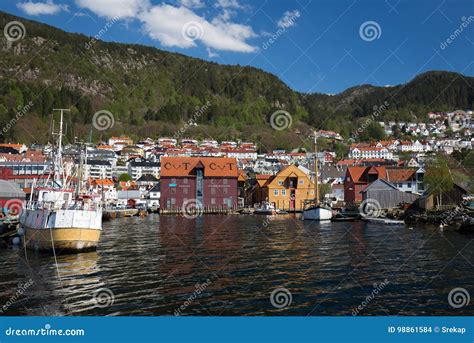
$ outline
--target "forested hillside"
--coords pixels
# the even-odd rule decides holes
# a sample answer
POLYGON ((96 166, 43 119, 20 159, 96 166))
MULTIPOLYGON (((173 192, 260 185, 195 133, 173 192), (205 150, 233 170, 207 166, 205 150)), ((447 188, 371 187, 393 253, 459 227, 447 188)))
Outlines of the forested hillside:
POLYGON ((373 108, 386 102, 390 105, 378 118, 403 120, 418 117, 421 121, 429 110, 472 109, 474 101, 474 78, 450 72, 435 71, 420 75, 406 84, 392 87, 379 87, 364 85, 351 88, 337 95, 296 93, 274 75, 252 67, 226 66, 145 46, 91 41, 90 37, 66 32, 53 27, 0 12, 0 24, 2 28, 11 20, 20 20, 26 27, 26 37, 10 43, 2 35, 0 74, 0 122, 7 123, 17 116, 18 111, 31 101, 32 106, 13 128, 1 133, 4 141, 19 141, 48 140, 47 135, 35 136, 26 131, 49 131, 52 108, 72 108, 71 114, 68 118, 68 137, 89 137, 93 113, 103 109, 113 112, 116 124, 108 131, 91 130, 93 141, 124 132, 137 136, 171 135, 190 119, 196 119, 198 125, 190 127, 184 134, 205 137, 254 139, 270 147, 290 145, 311 126, 338 131, 348 137, 359 119, 373 114, 373 108), (271 114, 280 108, 291 113, 293 125, 290 129, 275 132, 268 123, 271 114), (207 102, 211 103, 202 114, 196 117, 195 112, 207 102))

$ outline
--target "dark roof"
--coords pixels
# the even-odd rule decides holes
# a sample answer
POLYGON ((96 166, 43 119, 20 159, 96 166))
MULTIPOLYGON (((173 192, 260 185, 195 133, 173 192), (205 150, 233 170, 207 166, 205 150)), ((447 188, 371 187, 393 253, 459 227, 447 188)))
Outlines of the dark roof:
POLYGON ((339 167, 328 165, 324 165, 319 168, 320 173, 323 177, 330 178, 344 178, 345 175, 347 170, 347 166, 339 167))
POLYGON ((141 161, 140 161, 131 161, 129 162, 132 167, 135 166, 152 167, 160 167, 160 162, 141 161))
POLYGON ((0 153, 11 154, 19 154, 19 151, 11 147, 0 147, 0 153))
POLYGON ((144 174, 136 181, 139 182, 158 182, 158 179, 152 175, 150 174, 144 174))

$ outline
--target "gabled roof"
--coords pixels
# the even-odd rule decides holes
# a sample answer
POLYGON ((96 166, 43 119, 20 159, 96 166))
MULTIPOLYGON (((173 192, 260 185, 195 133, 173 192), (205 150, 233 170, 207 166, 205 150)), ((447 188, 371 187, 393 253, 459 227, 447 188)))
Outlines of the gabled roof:
POLYGON ((413 179, 414 175, 415 175, 416 171, 415 169, 402 168, 398 168, 390 169, 392 168, 388 169, 387 170, 387 180, 391 182, 395 182, 408 181, 412 179, 413 179))
POLYGON ((387 181, 382 179, 378 179, 370 184, 358 193, 363 193, 368 191, 371 190, 382 190, 387 189, 398 190, 394 185, 387 181))
POLYGON ((154 176, 150 174, 144 174, 136 181, 139 182, 158 182, 158 179, 154 176))
POLYGON ((236 158, 212 157, 161 157, 161 177, 172 177, 195 176, 195 168, 200 164, 202 164, 204 171, 204 177, 238 177, 238 170, 236 158))
POLYGON ((366 181, 362 177, 368 173, 375 173, 379 175, 379 178, 381 178, 385 179, 387 175, 386 174, 386 168, 383 166, 357 166, 353 167, 348 167, 347 172, 355 183, 366 183, 366 181))

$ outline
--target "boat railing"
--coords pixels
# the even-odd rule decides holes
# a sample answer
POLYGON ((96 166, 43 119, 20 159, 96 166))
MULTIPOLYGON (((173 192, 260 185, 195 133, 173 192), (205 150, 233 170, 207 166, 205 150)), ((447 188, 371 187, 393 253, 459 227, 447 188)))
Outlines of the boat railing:
POLYGON ((25 208, 31 210, 72 210, 93 211, 102 210, 102 205, 98 203, 87 203, 79 201, 71 201, 59 203, 57 202, 33 201, 26 204, 25 208))

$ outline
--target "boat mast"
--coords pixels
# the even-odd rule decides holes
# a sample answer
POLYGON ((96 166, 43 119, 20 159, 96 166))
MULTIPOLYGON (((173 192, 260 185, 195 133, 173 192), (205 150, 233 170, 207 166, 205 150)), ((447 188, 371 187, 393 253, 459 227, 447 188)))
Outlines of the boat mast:
POLYGON ((62 154, 62 147, 63 125, 63 115, 64 111, 70 111, 70 109, 53 109, 53 111, 60 111, 60 120, 59 133, 55 134, 57 135, 59 136, 58 141, 58 145, 55 156, 54 161, 54 180, 57 185, 61 187, 63 186, 63 182, 62 184, 61 179, 63 177, 62 154))
POLYGON ((314 135, 314 167, 315 177, 314 181, 315 187, 315 200, 316 204, 319 204, 319 196, 318 177, 318 172, 317 145, 317 134, 315 130, 314 135))

